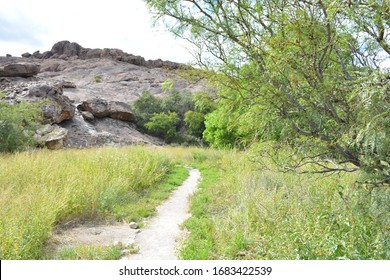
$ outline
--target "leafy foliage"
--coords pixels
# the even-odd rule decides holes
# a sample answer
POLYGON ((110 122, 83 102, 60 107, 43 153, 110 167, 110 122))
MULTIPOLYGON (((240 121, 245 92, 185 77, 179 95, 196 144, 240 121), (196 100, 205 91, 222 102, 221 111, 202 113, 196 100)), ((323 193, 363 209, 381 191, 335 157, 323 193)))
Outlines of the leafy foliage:
POLYGON ((11 152, 24 149, 31 146, 34 146, 36 143, 32 137, 34 132, 39 126, 38 122, 41 118, 41 110, 39 104, 22 102, 18 104, 13 105, 0 100, 0 152, 11 152))
MULTIPOLYGON (((279 170, 303 172, 308 165, 317 165, 317 172, 327 172, 364 170, 369 182, 375 185, 390 184, 389 144, 389 90, 390 76, 379 66, 382 58, 390 55, 390 17, 389 1, 297 1, 229 0, 169 1, 145 0, 159 18, 168 18, 167 25, 174 33, 191 41, 199 50, 198 63, 210 70, 210 78, 218 82, 220 100, 218 109, 206 117, 206 130, 204 134, 212 146, 234 146, 245 147, 256 141, 274 140, 294 148, 293 160, 286 160, 280 164, 279 170)), ((269 149, 264 155, 276 154, 269 149)))
POLYGON ((169 113, 157 113, 152 116, 149 122, 145 124, 145 127, 153 134, 164 138, 169 141, 170 141, 175 138, 177 134, 177 130, 176 128, 180 120, 176 112, 171 112, 169 113))
POLYGON ((180 92, 174 88, 173 80, 168 80, 162 84, 162 88, 165 94, 163 97, 157 97, 146 91, 134 102, 133 107, 137 117, 137 124, 141 130, 163 138, 170 142, 176 142, 181 143, 185 142, 192 143, 197 143, 203 136, 203 132, 205 129, 204 121, 205 115, 209 113, 215 109, 216 104, 209 94, 204 92, 193 94, 186 92, 180 92))

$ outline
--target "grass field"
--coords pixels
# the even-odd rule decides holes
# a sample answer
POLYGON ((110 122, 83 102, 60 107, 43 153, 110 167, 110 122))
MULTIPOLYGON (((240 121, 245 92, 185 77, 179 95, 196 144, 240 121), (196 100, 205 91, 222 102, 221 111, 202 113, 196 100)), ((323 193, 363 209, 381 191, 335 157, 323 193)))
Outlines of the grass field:
POLYGON ((218 153, 195 153, 196 165, 201 171, 204 178, 192 202, 192 217, 184 223, 191 233, 181 250, 182 259, 312 259, 390 259, 390 190, 385 188, 367 189, 354 184, 359 174, 354 173, 324 176, 310 174, 302 175, 267 172, 249 160, 245 153, 227 151, 218 153))
MULTIPOLYGON (((189 164, 202 172, 202 181, 191 202, 192 217, 184 225, 190 233, 180 252, 182 259, 390 259, 390 190, 383 188, 369 190, 354 184, 358 174, 354 173, 328 176, 283 174, 264 171, 255 163, 250 161, 245 152, 219 151, 208 149, 176 147, 157 148, 139 147, 51 151, 38 151, 0 155, 0 259, 45 259, 44 246, 55 226, 70 221, 116 220, 121 221, 141 221, 145 217, 153 215, 156 206, 169 196, 170 192, 188 176, 185 166, 189 164)), ((74 250, 62 251, 61 259, 117 259, 120 251, 112 246, 105 248, 82 246, 74 250)))
POLYGON ((0 238, 1 242, 0 253, 0 259, 44 259, 43 246, 54 226, 67 221, 103 220, 112 219, 120 221, 139 221, 143 218, 153 214, 157 205, 164 199, 169 196, 171 190, 185 179, 188 173, 184 167, 178 166, 170 157, 156 149, 137 147, 130 148, 110 148, 79 150, 49 151, 36 151, 0 156, 0 221, 0 238))

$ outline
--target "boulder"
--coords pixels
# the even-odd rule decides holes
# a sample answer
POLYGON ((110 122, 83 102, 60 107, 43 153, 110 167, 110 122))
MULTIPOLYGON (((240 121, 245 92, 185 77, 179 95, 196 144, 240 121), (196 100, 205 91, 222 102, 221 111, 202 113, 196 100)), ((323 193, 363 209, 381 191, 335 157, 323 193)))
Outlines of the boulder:
POLYGON ((27 97, 35 101, 39 100, 48 99, 48 103, 42 107, 44 119, 44 123, 60 123, 65 120, 73 119, 75 112, 75 107, 72 103, 68 97, 63 95, 63 91, 61 86, 57 86, 48 84, 37 84, 39 85, 34 85, 28 88, 28 92, 27 97))
POLYGON ((109 117, 111 118, 120 120, 124 121, 133 122, 135 121, 135 115, 132 111, 130 107, 131 106, 126 103, 117 101, 111 101, 108 103, 109 117))
POLYGON ((43 57, 43 53, 42 55, 39 50, 35 52, 31 55, 35 58, 40 59, 44 58, 43 57))
POLYGON ((137 229, 138 228, 138 224, 135 222, 130 222, 129 225, 130 228, 133 229, 137 229))
POLYGON ((27 53, 23 53, 21 56, 25 58, 28 58, 32 56, 30 53, 26 52, 27 53))
POLYGON ((73 42, 72 43, 68 41, 60 41, 53 45, 52 49, 51 50, 51 54, 60 57, 67 57, 78 56, 83 48, 82 47, 82 46, 77 43, 73 42))
POLYGON ((108 103, 105 99, 95 98, 82 102, 82 104, 78 105, 77 108, 80 111, 87 111, 93 114, 93 116, 97 118, 101 118, 108 117, 109 113, 108 108, 108 103))
POLYGON ((93 114, 91 112, 87 111, 81 111, 80 113, 84 120, 89 121, 93 121, 95 118, 93 114))
POLYGON ((133 122, 135 121, 135 116, 131 109, 129 105, 123 102, 115 101, 108 101, 98 98, 94 98, 96 99, 91 99, 83 102, 77 107, 81 112, 85 111, 90 112, 93 116, 97 118, 101 118, 110 117, 110 118, 124 121, 133 122))
POLYGON ((28 77, 32 77, 38 74, 40 70, 40 65, 29 63, 12 63, 14 64, 10 64, 3 66, 5 67, 0 68, 0 77, 23 77, 27 78, 28 77))
POLYGON ((57 126, 59 125, 53 125, 47 124, 42 127, 35 132, 34 138, 36 141, 42 145, 44 145, 49 149, 53 150, 55 149, 59 149, 63 148, 64 141, 67 137, 68 132, 67 129, 57 126))

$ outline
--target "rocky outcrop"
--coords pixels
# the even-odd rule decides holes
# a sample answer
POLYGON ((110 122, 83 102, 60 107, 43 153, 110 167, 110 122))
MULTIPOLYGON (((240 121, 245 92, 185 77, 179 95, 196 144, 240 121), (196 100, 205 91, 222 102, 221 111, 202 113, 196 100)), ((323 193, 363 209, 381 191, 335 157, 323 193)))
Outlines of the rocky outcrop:
POLYGON ((123 102, 115 101, 108 101, 103 99, 95 98, 82 102, 82 104, 78 105, 77 108, 79 111, 84 112, 85 111, 91 113, 94 117, 99 118, 103 118, 108 117, 124 121, 133 122, 135 121, 135 116, 131 109, 129 105, 123 102))
POLYGON ((128 63, 140 66, 144 66, 150 68, 160 68, 177 69, 187 67, 182 64, 169 61, 164 61, 160 59, 156 60, 146 60, 141 56, 132 55, 125 52, 119 49, 106 48, 102 49, 95 49, 85 48, 78 44, 78 43, 66 41, 60 41, 53 45, 52 49, 42 54, 38 51, 32 54, 26 53, 22 54, 23 57, 31 57, 39 59, 49 59, 47 58, 68 60, 73 59, 81 59, 83 60, 100 58, 101 59, 110 59, 114 60, 128 63))
POLYGON ((22 77, 26 78, 28 77, 32 77, 38 74, 40 70, 40 66, 38 64, 26 63, 11 63, 0 68, 0 77, 22 77))
POLYGON ((45 102, 42 106, 45 126, 45 132, 37 132, 39 141, 49 148, 72 147, 87 147, 111 145, 130 145, 134 144, 163 145, 163 140, 142 133, 137 130, 135 123, 136 118, 129 105, 137 99, 145 90, 156 96, 162 96, 166 94, 162 89, 162 84, 168 80, 174 81, 174 88, 179 92, 197 92, 205 90, 202 82, 190 82, 178 75, 179 71, 171 69, 183 68, 182 64, 160 60, 146 60, 142 57, 129 54, 119 49, 90 49, 68 41, 63 41, 55 44, 50 51, 43 52, 25 53, 20 57, 0 57, 0 73, 4 73, 4 69, 9 71, 11 65, 17 65, 14 76, 0 77, 0 91, 6 95, 1 99, 14 105, 23 101, 32 102, 45 102), (55 129, 49 132, 46 131, 52 129, 54 124, 55 129), (59 131, 58 127, 65 129, 59 131))
POLYGON ((73 119, 75 112, 75 107, 67 96, 64 96, 62 87, 57 85, 43 84, 37 84, 39 85, 34 85, 28 88, 27 99, 34 101, 43 100, 47 100, 48 102, 42 106, 42 108, 44 119, 44 123, 60 123, 66 120, 73 119))
POLYGON ((59 149, 63 148, 64 144, 64 141, 67 137, 68 133, 67 129, 61 127, 57 125, 53 125, 47 124, 42 127, 36 131, 34 138, 40 145, 45 146, 49 149, 53 150, 55 149, 59 149))
POLYGON ((82 147, 105 146, 140 145, 144 144, 147 145, 162 145, 165 143, 158 138, 143 134, 137 130, 135 125, 132 123, 110 118, 94 118, 93 121, 86 121, 77 113, 73 119, 61 123, 60 126, 68 130, 68 136, 64 143, 64 147, 82 147))

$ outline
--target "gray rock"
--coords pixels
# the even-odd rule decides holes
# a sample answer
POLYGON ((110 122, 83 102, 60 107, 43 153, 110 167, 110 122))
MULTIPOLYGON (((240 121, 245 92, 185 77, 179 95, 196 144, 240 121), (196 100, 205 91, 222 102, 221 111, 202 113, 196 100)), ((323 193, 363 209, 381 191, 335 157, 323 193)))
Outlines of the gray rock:
POLYGON ((64 97, 62 87, 57 86, 48 84, 39 84, 32 86, 28 89, 28 97, 36 101, 41 100, 47 99, 49 102, 42 107, 45 123, 60 123, 66 120, 72 119, 75 114, 75 107, 67 96, 64 97))
POLYGON ((71 43, 68 41, 60 41, 53 45, 52 50, 51 48, 51 53, 60 57, 63 56, 63 58, 67 57, 78 56, 80 53, 82 49, 82 47, 77 43, 71 43))
POLYGON ((41 54, 39 50, 35 52, 32 54, 32 57, 39 59, 42 59, 43 58, 43 54, 41 54))
POLYGON ((131 110, 130 105, 123 102, 115 101, 108 101, 104 99, 95 98, 82 102, 77 108, 81 111, 86 111, 91 113, 94 117, 99 118, 103 118, 108 117, 124 121, 135 122, 135 115, 131 110))
POLYGON ((55 149, 59 149, 63 148, 64 140, 66 139, 68 132, 66 129, 62 128, 57 125, 52 125, 49 124, 45 125, 41 128, 37 130, 35 136, 34 134, 34 138, 39 144, 44 145, 49 149, 53 150, 55 149))
POLYGON ((130 228, 133 229, 137 229, 138 228, 138 224, 135 222, 130 222, 129 225, 130 228))
POLYGON ((116 101, 109 101, 108 104, 109 117, 111 118, 120 120, 125 121, 134 122, 136 118, 135 119, 135 114, 132 112, 131 107, 127 103, 116 101))
POLYGON ((124 256, 130 255, 130 250, 129 249, 125 249, 121 251, 121 255, 124 256))
POLYGON ((117 240, 113 242, 113 245, 117 247, 122 248, 124 247, 123 243, 120 241, 117 240))
POLYGON ((80 111, 87 111, 93 114, 93 116, 97 118, 101 118, 108 117, 109 113, 108 108, 108 103, 106 100, 98 98, 94 98, 83 102, 76 108, 80 111))
POLYGON ((40 70, 40 66, 36 64, 28 63, 12 63, 14 64, 9 64, 0 69, 0 77, 32 77, 38 74, 40 70))
POLYGON ((86 111, 81 111, 80 113, 84 120, 89 121, 93 121, 95 119, 94 115, 90 112, 86 111))

